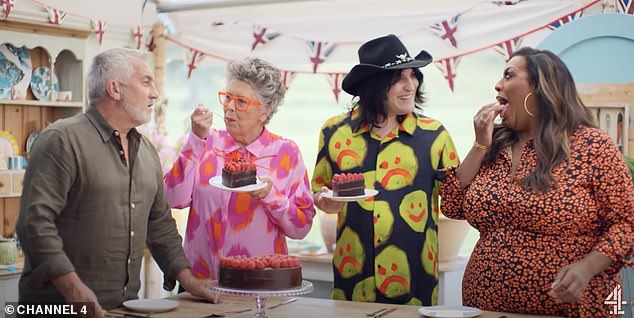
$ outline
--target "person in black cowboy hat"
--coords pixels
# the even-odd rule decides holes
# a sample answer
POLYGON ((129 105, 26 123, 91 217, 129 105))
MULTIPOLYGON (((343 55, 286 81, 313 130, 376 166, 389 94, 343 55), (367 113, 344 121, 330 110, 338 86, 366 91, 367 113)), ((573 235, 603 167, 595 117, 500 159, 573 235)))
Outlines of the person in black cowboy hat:
POLYGON ((311 185, 317 207, 327 213, 340 213, 333 262, 334 279, 333 298, 343 300, 421 305, 433 305, 437 303, 438 285, 438 246, 437 242, 438 192, 435 170, 457 165, 458 159, 456 149, 448 133, 439 121, 423 116, 417 111, 424 100, 422 95, 423 75, 419 69, 432 61, 431 55, 424 50, 412 58, 400 40, 393 34, 364 43, 358 51, 360 63, 352 68, 343 81, 343 89, 353 96, 352 107, 349 112, 330 118, 322 127, 319 142, 320 147, 311 185), (360 173, 364 175, 365 188, 379 190, 374 197, 363 196, 356 198, 334 198, 329 190, 334 174, 360 173))

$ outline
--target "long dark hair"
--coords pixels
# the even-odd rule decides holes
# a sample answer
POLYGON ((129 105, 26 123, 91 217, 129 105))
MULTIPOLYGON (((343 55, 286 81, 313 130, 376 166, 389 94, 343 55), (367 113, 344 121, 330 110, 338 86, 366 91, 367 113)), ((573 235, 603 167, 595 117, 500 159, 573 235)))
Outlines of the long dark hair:
MULTIPOLYGON (((376 75, 366 78, 359 85, 358 96, 354 96, 351 111, 358 106, 361 110, 360 119, 357 126, 352 128, 357 130, 366 124, 371 127, 375 126, 384 121, 387 117, 387 112, 385 104, 387 98, 387 94, 391 86, 397 82, 403 69, 397 70, 387 70, 376 75)), ((419 82, 417 89, 416 87, 415 106, 418 109, 422 109, 421 106, 425 101, 422 90, 424 77, 421 71, 417 68, 413 68, 414 73, 419 82)), ((397 120, 401 124, 406 115, 398 115, 397 120)))
MULTIPOLYGON (((558 56, 549 51, 524 47, 513 53, 510 58, 521 56, 525 58, 530 85, 535 88, 534 92, 537 99, 540 117, 539 127, 534 140, 534 146, 537 158, 537 166, 531 173, 519 181, 524 188, 536 192, 545 192, 557 186, 552 174, 552 169, 570 157, 569 135, 580 125, 595 127, 592 114, 585 106, 579 96, 572 76, 565 64, 558 56)), ((492 147, 485 158, 485 162, 492 163, 501 150, 510 146, 519 139, 516 132, 504 126, 499 126, 494 130, 492 147)))

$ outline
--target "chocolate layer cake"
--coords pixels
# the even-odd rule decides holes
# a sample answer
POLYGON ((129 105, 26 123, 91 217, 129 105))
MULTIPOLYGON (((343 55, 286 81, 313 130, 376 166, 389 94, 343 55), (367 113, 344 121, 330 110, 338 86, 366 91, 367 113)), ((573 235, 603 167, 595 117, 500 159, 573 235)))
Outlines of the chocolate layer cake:
POLYGON ((364 179, 363 174, 359 173, 354 174, 335 174, 332 181, 333 193, 334 196, 342 197, 349 196, 360 196, 365 194, 364 187, 364 179))
POLYGON ((281 290, 297 288, 301 287, 302 281, 301 267, 291 268, 267 268, 260 270, 239 269, 220 266, 219 271, 219 285, 223 287, 229 288, 253 290, 281 290))
POLYGON ((254 169, 243 171, 232 172, 223 168, 222 171, 222 184, 227 187, 232 188, 239 187, 256 183, 256 170, 254 169))
POLYGON ((219 286, 229 288, 248 290, 281 290, 298 288, 302 286, 302 276, 300 262, 297 257, 285 255, 265 255, 267 256, 253 257, 237 256, 221 257, 219 267, 219 286))

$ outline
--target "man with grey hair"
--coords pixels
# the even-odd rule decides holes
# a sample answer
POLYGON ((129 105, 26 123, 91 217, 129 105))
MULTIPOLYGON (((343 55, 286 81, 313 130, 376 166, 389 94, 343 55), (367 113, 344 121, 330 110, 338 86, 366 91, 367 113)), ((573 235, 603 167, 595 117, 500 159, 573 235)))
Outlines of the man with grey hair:
POLYGON ((134 128, 150 120, 154 102, 158 95, 151 70, 143 53, 127 49, 112 49, 95 56, 88 77, 89 98, 90 104, 85 113, 55 122, 40 134, 33 147, 25 177, 17 233, 23 245, 26 258, 25 267, 19 283, 20 303, 43 303, 88 302, 95 304, 95 317, 103 317, 103 310, 118 307, 126 300, 137 298, 140 287, 140 268, 146 245, 165 274, 164 288, 172 290, 177 279, 185 289, 194 295, 214 302, 214 295, 205 287, 205 283, 193 276, 182 249, 182 242, 164 196, 160 162, 153 145, 134 128))

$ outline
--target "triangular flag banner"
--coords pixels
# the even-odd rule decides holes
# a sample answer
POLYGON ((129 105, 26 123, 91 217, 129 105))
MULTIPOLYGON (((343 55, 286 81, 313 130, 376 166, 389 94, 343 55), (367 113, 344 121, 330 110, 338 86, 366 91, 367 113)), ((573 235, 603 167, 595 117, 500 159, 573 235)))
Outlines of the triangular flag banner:
POLYGON ((189 49, 187 52, 187 70, 188 68, 187 75, 188 80, 190 78, 193 71, 197 66, 199 62, 203 59, 204 56, 203 53, 197 50, 193 49, 189 49))
POLYGON ((298 74, 295 72, 284 70, 281 71, 282 82, 284 86, 286 89, 287 91, 290 87, 290 84, 296 76, 298 74))
POLYGON ((254 41, 252 45, 251 51, 255 50, 256 47, 260 44, 265 44, 272 40, 280 35, 278 32, 274 32, 270 31, 265 27, 263 27, 259 25, 254 25, 253 32, 254 41))
POLYGON ((99 45, 103 44, 102 43, 102 40, 105 33, 106 25, 107 27, 107 22, 100 20, 91 20, 91 26, 95 32, 97 36, 99 45))
POLYGON ((143 35, 141 26, 137 26, 132 29, 132 35, 136 43, 136 49, 140 49, 141 47, 142 39, 143 35))
POLYGON ((8 18, 11 13, 12 9, 14 6, 14 1, 16 0, 0 0, 0 7, 4 13, 5 19, 9 19, 8 18))
POLYGON ((56 25, 61 25, 67 14, 66 12, 52 7, 47 7, 49 22, 56 25))
POLYGON ((327 73, 326 77, 331 88, 334 94, 336 101, 339 102, 339 95, 341 91, 342 83, 343 78, 345 77, 346 73, 327 73))
POLYGON ((335 48, 336 44, 337 43, 331 42, 307 41, 309 52, 311 58, 310 59, 313 65, 313 73, 316 73, 319 65, 325 61, 335 48))
POLYGON ((499 6, 505 5, 507 6, 511 5, 515 5, 521 1, 523 0, 493 0, 492 3, 499 6))
POLYGON ((505 61, 509 59, 512 53, 514 52, 521 47, 522 42, 522 38, 516 38, 518 39, 514 39, 506 41, 505 41, 495 46, 495 50, 499 53, 504 57, 505 61))
POLYGON ((154 42, 154 38, 153 31, 150 31, 147 41, 145 46, 149 52, 153 52, 156 47, 156 45, 154 42))
POLYGON ((562 26, 563 25, 568 23, 576 19, 581 17, 583 13, 583 11, 579 11, 574 13, 573 13, 561 18, 554 22, 549 25, 548 26, 549 29, 554 30, 562 26))
POLYGON ((627 14, 634 15, 634 0, 617 0, 617 8, 618 12, 627 14))
POLYGON ((445 78, 448 82, 450 88, 453 93, 454 89, 454 80, 457 74, 456 71, 460 60, 460 57, 452 58, 445 59, 434 63, 442 73, 445 78))
POLYGON ((453 46, 457 48, 458 44, 456 39, 455 34, 458 30, 458 20, 461 14, 457 14, 452 17, 433 24, 428 27, 431 31, 442 39, 448 42, 453 46))

